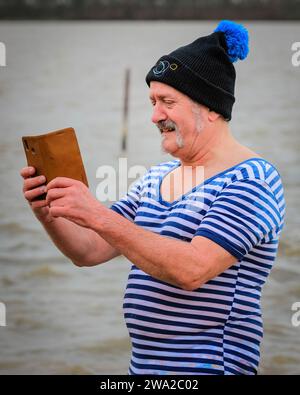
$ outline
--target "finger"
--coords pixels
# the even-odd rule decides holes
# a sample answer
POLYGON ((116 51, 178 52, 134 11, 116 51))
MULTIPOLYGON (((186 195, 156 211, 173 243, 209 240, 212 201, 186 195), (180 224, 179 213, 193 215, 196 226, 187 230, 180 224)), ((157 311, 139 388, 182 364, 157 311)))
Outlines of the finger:
POLYGON ((65 207, 59 206, 49 207, 49 214, 53 217, 65 217, 67 212, 65 207))
POLYGON ((47 207, 48 206, 46 202, 46 200, 38 200, 30 202, 31 207, 34 209, 43 207, 47 207))
POLYGON ((24 193, 24 197, 30 202, 34 199, 46 192, 45 186, 41 186, 43 187, 40 187, 25 191, 24 193))
POLYGON ((67 203, 65 198, 63 197, 64 198, 59 198, 54 200, 49 203, 49 207, 64 207, 66 204, 67 203))
POLYGON ((64 177, 56 177, 48 183, 47 187, 47 191, 48 190, 52 188, 63 188, 72 186, 77 183, 78 183, 78 181, 70 178, 64 177))
POLYGON ((65 196, 66 192, 65 188, 51 188, 47 193, 47 195, 46 200, 48 205, 53 201, 63 197, 65 196))
POLYGON ((28 178, 33 175, 36 171, 36 169, 35 168, 31 166, 27 166, 27 167, 22 168, 20 172, 20 174, 24 179, 27 178, 28 178))
POLYGON ((25 179, 23 186, 23 192, 25 192, 32 189, 37 187, 40 186, 46 182, 46 177, 42 175, 43 176, 39 176, 31 178, 25 179))

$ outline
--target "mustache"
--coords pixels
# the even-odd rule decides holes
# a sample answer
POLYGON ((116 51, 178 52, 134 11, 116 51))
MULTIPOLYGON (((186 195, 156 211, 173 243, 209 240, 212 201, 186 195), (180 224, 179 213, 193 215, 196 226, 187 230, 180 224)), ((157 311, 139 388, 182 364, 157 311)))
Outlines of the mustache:
POLYGON ((177 130, 177 126, 173 121, 169 120, 164 120, 166 121, 160 121, 156 123, 156 125, 161 132, 162 132, 163 129, 166 129, 177 130))

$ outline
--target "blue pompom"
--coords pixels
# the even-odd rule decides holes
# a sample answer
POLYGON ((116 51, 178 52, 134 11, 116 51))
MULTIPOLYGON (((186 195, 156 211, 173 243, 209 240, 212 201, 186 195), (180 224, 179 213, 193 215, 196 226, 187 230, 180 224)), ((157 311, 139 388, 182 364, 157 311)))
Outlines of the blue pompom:
POLYGON ((227 53, 231 62, 235 62, 239 59, 242 60, 246 58, 248 54, 249 50, 248 41, 249 41, 248 36, 248 31, 244 26, 228 20, 222 20, 219 24, 215 30, 215 32, 220 31, 224 33, 227 47, 227 53))

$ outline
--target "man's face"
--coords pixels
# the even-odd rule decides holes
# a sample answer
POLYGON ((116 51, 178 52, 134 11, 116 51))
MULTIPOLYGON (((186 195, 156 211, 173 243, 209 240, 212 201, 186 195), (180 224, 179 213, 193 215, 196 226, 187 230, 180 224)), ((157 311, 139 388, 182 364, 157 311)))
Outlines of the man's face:
POLYGON ((163 151, 178 157, 190 153, 196 140, 201 139, 201 136, 205 137, 205 116, 208 110, 207 108, 199 104, 194 103, 190 98, 168 85, 153 80, 150 84, 150 92, 149 96, 153 106, 152 122, 156 124, 160 131, 162 139, 161 146, 163 151))

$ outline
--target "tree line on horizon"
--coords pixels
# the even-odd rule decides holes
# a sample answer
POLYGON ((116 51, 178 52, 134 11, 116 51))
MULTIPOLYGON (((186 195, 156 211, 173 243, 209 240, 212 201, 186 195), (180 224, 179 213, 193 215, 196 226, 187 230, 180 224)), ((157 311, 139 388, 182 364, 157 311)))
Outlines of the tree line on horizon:
POLYGON ((0 19, 120 19, 193 19, 264 19, 287 20, 296 20, 300 19, 300 0, 0 0, 0 19))

